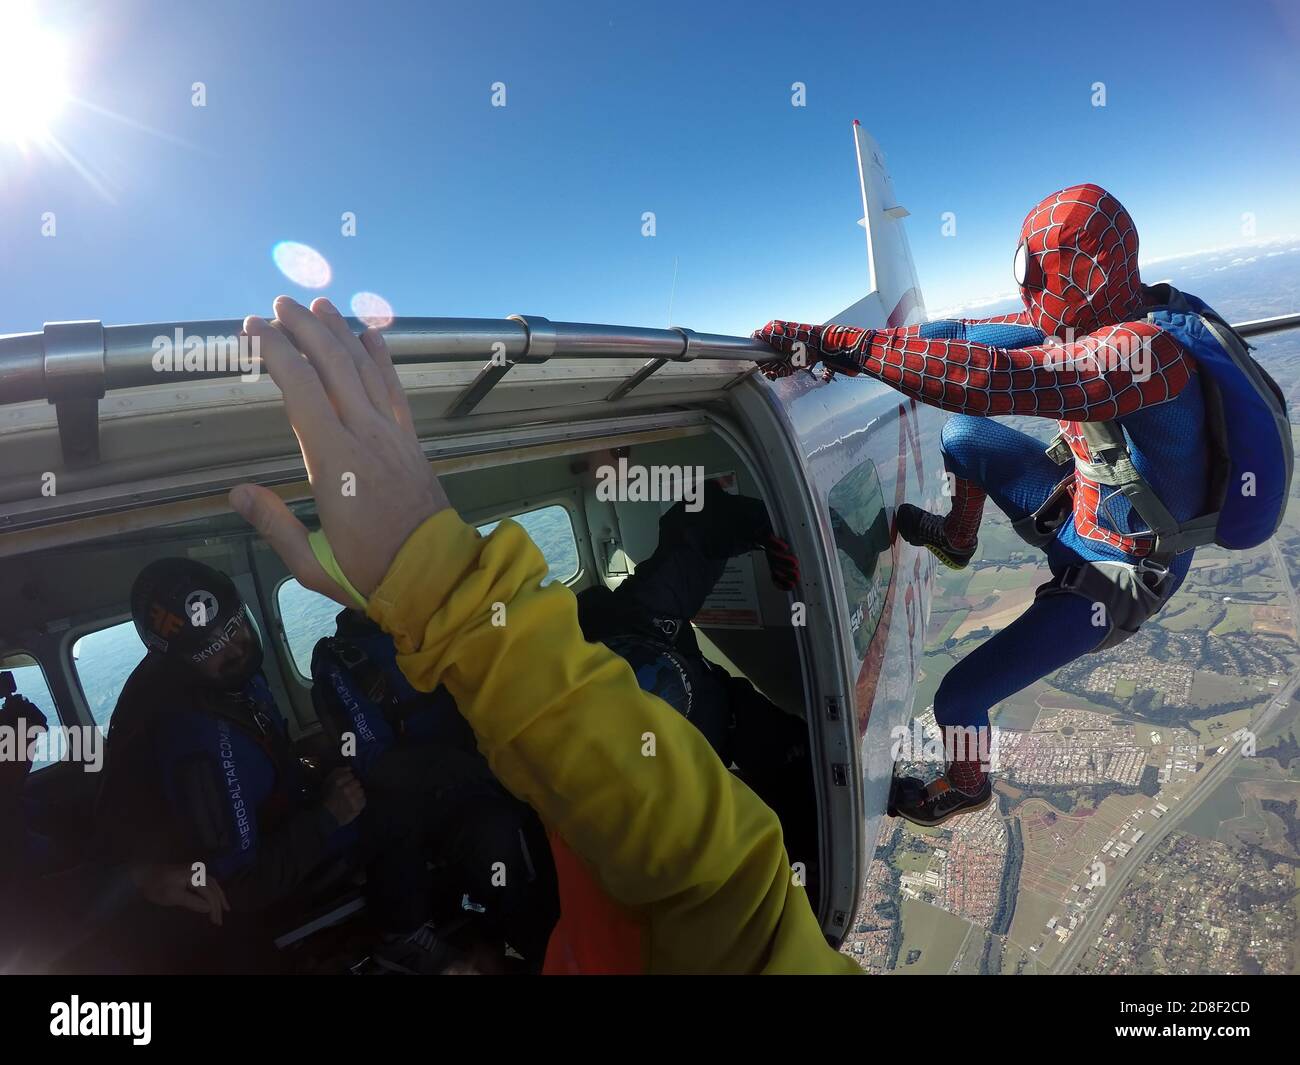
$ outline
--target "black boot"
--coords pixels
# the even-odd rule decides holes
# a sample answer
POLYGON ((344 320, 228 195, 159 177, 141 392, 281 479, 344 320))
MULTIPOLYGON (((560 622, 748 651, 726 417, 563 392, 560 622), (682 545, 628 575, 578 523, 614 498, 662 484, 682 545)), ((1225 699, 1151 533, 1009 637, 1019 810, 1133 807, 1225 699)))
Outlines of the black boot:
POLYGON ((944 530, 944 517, 924 510, 909 503, 902 503, 896 512, 896 525, 899 536, 910 544, 926 547, 945 565, 953 569, 961 569, 968 565, 976 550, 977 541, 965 547, 957 547, 950 542, 944 530))

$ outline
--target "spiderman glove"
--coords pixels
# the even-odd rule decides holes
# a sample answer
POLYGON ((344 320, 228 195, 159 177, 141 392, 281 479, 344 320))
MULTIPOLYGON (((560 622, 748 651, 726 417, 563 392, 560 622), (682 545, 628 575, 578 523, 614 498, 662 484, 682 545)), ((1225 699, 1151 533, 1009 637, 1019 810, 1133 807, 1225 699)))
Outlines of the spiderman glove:
POLYGON ((810 370, 821 357, 821 336, 824 327, 774 320, 752 334, 753 338, 761 341, 783 355, 783 359, 760 364, 760 372, 770 380, 789 377, 799 370, 810 370))

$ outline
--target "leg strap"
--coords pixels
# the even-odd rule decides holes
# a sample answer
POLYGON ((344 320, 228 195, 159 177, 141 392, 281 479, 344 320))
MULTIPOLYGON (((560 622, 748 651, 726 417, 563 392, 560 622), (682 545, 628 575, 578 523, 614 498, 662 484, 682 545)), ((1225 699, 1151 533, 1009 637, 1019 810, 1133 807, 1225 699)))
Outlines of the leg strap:
POLYGON ((1072 491, 1074 478, 1072 473, 1059 483, 1037 509, 1024 517, 1012 522, 1013 530, 1031 546, 1041 548, 1051 542, 1072 511, 1073 503, 1072 491))
POLYGON ((1146 560, 1136 565, 1110 561, 1088 562, 1073 566, 1037 590, 1036 597, 1074 593, 1104 608, 1097 615, 1098 631, 1106 633, 1092 652, 1102 651, 1117 645, 1135 634, 1144 622, 1160 610, 1168 599, 1174 583, 1165 567, 1146 560))

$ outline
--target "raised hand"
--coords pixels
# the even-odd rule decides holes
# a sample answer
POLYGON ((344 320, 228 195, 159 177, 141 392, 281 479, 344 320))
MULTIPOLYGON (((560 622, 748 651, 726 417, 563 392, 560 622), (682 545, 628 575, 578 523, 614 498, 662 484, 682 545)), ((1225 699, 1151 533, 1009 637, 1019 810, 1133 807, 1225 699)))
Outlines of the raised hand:
MULTIPOLYGON (((244 321, 245 333, 260 340, 262 362, 283 394, 285 409, 300 446, 324 531, 343 575, 366 597, 381 583, 399 549, 419 524, 450 505, 422 452, 412 424, 411 413, 381 333, 370 327, 358 338, 334 306, 326 299, 316 299, 309 310, 285 295, 276 299, 273 323, 252 315, 244 321)), ((311 549, 307 531, 273 491, 246 483, 231 490, 230 503, 268 541, 301 584, 351 607, 356 603, 324 570, 311 549)))

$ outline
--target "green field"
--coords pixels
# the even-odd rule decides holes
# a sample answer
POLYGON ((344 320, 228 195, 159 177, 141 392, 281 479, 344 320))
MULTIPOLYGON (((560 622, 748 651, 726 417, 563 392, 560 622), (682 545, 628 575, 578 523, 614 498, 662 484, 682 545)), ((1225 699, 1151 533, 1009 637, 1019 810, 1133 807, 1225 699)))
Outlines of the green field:
POLYGON ((947 653, 926 654, 922 657, 920 667, 922 674, 918 679, 913 703, 914 711, 918 715, 933 703, 935 694, 946 673, 955 664, 955 660, 947 653))
POLYGON ((1196 731, 1201 742, 1208 746, 1221 744, 1226 737, 1238 729, 1248 726, 1256 711, 1252 706, 1247 708, 1211 718, 1194 719, 1186 722, 1186 727, 1196 731))
POLYGON ((1194 674, 1189 703, 1194 706, 1204 707, 1246 699, 1256 702, 1261 702, 1270 688, 1267 682, 1273 677, 1246 677, 1220 674, 1206 670, 1196 670, 1194 674))
POLYGON ((992 722, 1001 728, 1023 731, 1029 731, 1041 713, 1035 699, 1040 693, 1052 690, 1045 682, 1037 682, 1028 688, 1015 694, 994 708, 990 716, 992 722))
POLYGON ((976 929, 966 942, 965 949, 960 958, 954 975, 978 975, 979 973, 984 940, 987 934, 981 929, 976 929))
POLYGON ((1178 829, 1211 840, 1217 839, 1220 826, 1223 821, 1241 817, 1244 813, 1244 804, 1237 791, 1238 782, 1229 778, 1199 803, 1197 807, 1179 822, 1178 829))
MULTIPOLYGON (((1047 685, 1044 690, 1040 700, 1041 704, 1047 708, 1064 708, 1085 710, 1102 714, 1111 717, 1117 716, 1116 711, 1108 707, 1092 702, 1084 696, 1065 692, 1047 685)), ((1162 700, 1162 695, 1157 695, 1157 701, 1162 700)))
POLYGON ((1231 779, 1239 780, 1251 780, 1294 781, 1300 780, 1300 766, 1293 765, 1290 773, 1280 769, 1276 761, 1270 758, 1243 758, 1232 768, 1231 779))
POLYGON ((935 584, 935 601, 944 601, 967 594, 967 588, 974 574, 972 569, 954 570, 944 567, 940 567, 935 584))
POLYGON ((982 569, 976 572, 972 578, 965 594, 970 599, 977 601, 996 592, 1006 592, 1021 588, 1031 587, 1041 582, 1040 572, 1036 567, 1026 566, 1005 567, 997 566, 982 569))
POLYGON ((1297 734, 1297 728, 1300 706, 1293 698, 1288 710, 1279 715, 1268 727, 1259 734, 1258 739, 1260 747, 1266 747, 1271 746, 1284 736, 1289 737, 1294 741, 1300 738, 1297 734))
POLYGON ((902 851, 894 857, 893 865, 902 873, 923 873, 928 870, 931 858, 930 854, 907 851, 902 851))
POLYGON ((1170 608, 1159 615, 1160 627, 1170 632, 1207 631, 1212 623, 1221 613, 1223 605, 1221 601, 1202 596, 1179 596, 1172 602, 1170 608))
POLYGON ((1015 941, 1008 941, 1004 952, 1001 973, 1005 975, 1015 975, 1019 971, 1026 975, 1032 975, 1037 973, 1039 966, 1037 960, 1037 955, 1021 948, 1015 941), (1022 960, 1025 966, 1021 969, 1022 960))
POLYGON ((1223 635, 1235 632, 1249 633, 1253 631, 1254 620, 1251 614, 1250 607, 1245 604, 1234 602, 1220 605, 1227 607, 1227 616, 1211 631, 1216 635, 1223 635))
MULTIPOLYGON (((1054 915, 1059 915, 1065 911, 1060 902, 1038 892, 1025 890, 1020 890, 1016 900, 1016 910, 1009 933, 1011 944, 1018 944, 1026 951, 1035 944, 1043 941, 1048 934, 1046 930, 1046 923, 1054 915)), ((1056 943, 1054 938, 1050 941, 1056 943)))
POLYGON ((903 941, 895 974, 943 974, 948 972, 970 927, 970 923, 936 907, 911 899, 902 901, 903 941), (920 958, 912 965, 905 964, 909 951, 921 950, 920 958))
POLYGON ((936 615, 947 618, 941 630, 931 638, 930 643, 935 646, 941 645, 949 639, 969 614, 968 610, 961 609, 952 611, 944 615, 936 615))

